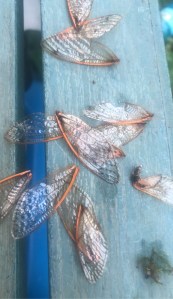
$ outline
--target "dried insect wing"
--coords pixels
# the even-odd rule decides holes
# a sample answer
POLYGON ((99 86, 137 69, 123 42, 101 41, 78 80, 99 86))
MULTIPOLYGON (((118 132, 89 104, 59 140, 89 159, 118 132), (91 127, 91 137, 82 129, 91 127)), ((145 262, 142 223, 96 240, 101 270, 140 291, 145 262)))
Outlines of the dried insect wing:
POLYGON ((76 226, 76 240, 79 252, 79 255, 81 262, 82 267, 84 271, 86 277, 90 283, 95 283, 103 274, 107 260, 108 254, 108 250, 107 243, 99 225, 96 219, 94 212, 82 206, 80 206, 78 222, 76 226))
POLYGON ((141 178, 140 175, 141 171, 141 167, 140 166, 135 168, 133 172, 131 177, 132 183, 135 188, 156 198, 159 199, 164 202, 169 204, 173 204, 173 179, 169 177, 161 175, 152 176, 145 178, 141 178))
POLYGON ((94 41, 93 39, 97 38, 101 36, 105 33, 109 31, 115 26, 117 25, 121 18, 119 15, 110 15, 97 18, 90 20, 86 20, 90 12, 93 1, 89 0, 83 1, 67 0, 70 15, 74 26, 67 29, 42 41, 42 47, 46 50, 51 54, 60 59, 79 64, 89 65, 96 66, 108 66, 113 64, 119 62, 119 60, 113 52, 103 44, 94 41))
POLYGON ((18 200, 26 187, 29 183, 31 179, 32 175, 30 171, 26 171, 16 174, 12 175, 1 180, 0 183, 0 220, 2 220, 7 216, 18 200))
POLYGON ((78 211, 79 206, 82 205, 92 211, 94 210, 93 204, 90 198, 87 193, 80 189, 77 185, 73 184, 71 190, 66 198, 59 207, 57 211, 69 235, 73 240, 74 241, 76 241, 76 222, 78 211))
POLYGON ((32 114, 27 116, 23 121, 15 123, 8 131, 5 135, 5 137, 9 142, 16 143, 24 144, 33 143, 46 142, 52 140, 58 139, 62 137, 56 123, 55 118, 54 116, 46 116, 42 113, 34 113, 32 114))
POLYGON ((107 47, 100 43, 90 39, 79 33, 72 27, 62 32, 48 38, 42 41, 42 45, 49 53, 53 55, 57 58, 60 59, 79 64, 87 65, 100 66, 107 66, 119 62, 119 60, 113 52, 107 47))
POLYGON ((67 0, 67 1, 69 12, 70 15, 74 26, 77 28, 87 19, 90 13, 93 1, 94 0, 67 0))
POLYGON ((136 124, 127 126, 122 126, 106 125, 101 125, 96 127, 96 129, 102 132, 102 133, 106 138, 110 144, 116 146, 116 147, 120 147, 128 143, 134 139, 141 133, 143 132, 145 125, 144 123, 140 124, 136 124))
POLYGON ((116 107, 114 106, 110 103, 103 103, 94 107, 92 106, 85 110, 84 109, 84 113, 87 117, 106 122, 117 125, 127 125, 132 124, 143 123, 148 121, 152 118, 153 114, 152 114, 141 107, 136 105, 127 103, 125 104, 121 107, 116 107))
POLYGON ((102 133, 97 130, 92 128, 84 123, 81 119, 71 115, 66 115, 59 112, 56 115, 58 124, 62 134, 67 143, 73 152, 81 162, 97 175, 106 181, 110 183, 117 183, 119 180, 119 174, 117 166, 117 157, 121 157, 125 154, 119 149, 110 145, 102 133))
POLYGON ((90 283, 95 283, 102 275, 104 271, 105 267, 107 261, 108 253, 107 243, 95 216, 93 204, 91 200, 87 194, 74 184, 71 191, 63 202, 60 206, 57 211, 69 235, 76 244, 78 250, 81 263, 83 269, 86 277, 90 283))
POLYGON ((74 166, 64 169, 66 170, 56 172, 50 175, 35 186, 25 191, 22 195, 20 199, 17 204, 13 214, 12 236, 16 239, 24 237, 33 231, 54 213, 65 198, 70 190, 71 186, 71 182, 73 182, 77 174, 75 170, 79 170, 74 166))
POLYGON ((93 19, 87 21, 83 23, 82 27, 80 29, 80 35, 84 37, 89 39, 98 38, 105 34, 107 32, 108 32, 114 27, 118 24, 121 19, 121 16, 117 15, 108 15, 106 16, 100 17, 93 19))

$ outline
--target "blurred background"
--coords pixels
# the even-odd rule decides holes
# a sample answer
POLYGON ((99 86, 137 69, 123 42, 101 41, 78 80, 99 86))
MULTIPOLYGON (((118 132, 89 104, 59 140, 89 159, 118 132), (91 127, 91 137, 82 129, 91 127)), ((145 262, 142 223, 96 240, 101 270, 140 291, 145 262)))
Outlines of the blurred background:
POLYGON ((162 22, 162 27, 165 43, 167 59, 169 69, 171 85, 172 93, 173 91, 173 1, 171 0, 160 0, 160 6, 162 22))

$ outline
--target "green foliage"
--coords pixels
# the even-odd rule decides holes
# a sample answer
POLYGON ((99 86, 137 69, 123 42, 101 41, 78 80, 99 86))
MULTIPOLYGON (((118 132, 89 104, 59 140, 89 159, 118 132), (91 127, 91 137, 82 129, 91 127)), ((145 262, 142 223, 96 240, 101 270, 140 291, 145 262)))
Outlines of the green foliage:
POLYGON ((142 256, 138 257, 137 264, 138 266, 141 270, 143 274, 146 279, 149 278, 153 280, 154 282, 162 284, 160 280, 161 276, 165 274, 172 274, 173 272, 173 267, 171 266, 167 256, 163 250, 162 251, 162 246, 157 241, 150 244, 146 244, 145 240, 143 243, 143 251, 142 256))
MULTIPOLYGON (((165 42, 166 52, 167 59, 169 71, 170 76, 171 88, 173 93, 173 38, 172 38, 170 39, 165 42)), ((160 5, 160 8, 162 8, 166 6, 166 5, 173 4, 173 0, 161 0, 159 1, 160 5)))
POLYGON ((166 46, 166 53, 168 65, 170 77, 171 86, 172 92, 173 90, 173 38, 170 38, 166 43, 165 48, 166 46))
POLYGON ((159 3, 160 1, 160 6, 163 7, 173 2, 172 0, 160 0, 159 3))

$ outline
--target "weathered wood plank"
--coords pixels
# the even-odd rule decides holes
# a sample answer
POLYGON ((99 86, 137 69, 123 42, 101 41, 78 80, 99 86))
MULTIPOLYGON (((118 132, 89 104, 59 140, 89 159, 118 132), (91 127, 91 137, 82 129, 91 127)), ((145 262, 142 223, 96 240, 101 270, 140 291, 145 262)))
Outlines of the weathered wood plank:
MULTIPOLYGON (((108 185, 92 174, 80 164, 81 172, 77 183, 90 194, 94 201, 97 214, 107 238, 109 246, 109 258, 106 271, 102 279, 95 285, 89 285, 83 274, 74 245, 68 237, 60 221, 56 216, 51 220, 49 228, 51 285, 52 298, 163 298, 171 298, 173 295, 171 277, 166 281, 164 285, 154 284, 143 278, 136 266, 136 260, 141 251, 141 243, 143 239, 149 243, 159 239, 162 243, 164 248, 173 264, 173 240, 172 236, 173 214, 173 209, 145 195, 138 192, 132 188, 129 179, 132 168, 143 163, 145 175, 163 173, 167 175, 173 175, 173 106, 171 96, 159 15, 158 4, 156 0, 123 1, 108 0, 110 1, 95 0, 92 11, 92 17, 115 13, 121 14, 124 18, 117 28, 101 39, 116 52, 121 61, 117 67, 99 68, 80 66, 57 60, 45 53, 44 58, 45 95, 47 113, 53 113, 56 109, 77 115, 82 115, 82 110, 85 106, 103 101, 109 101, 117 105, 122 102, 126 101, 140 104, 155 114, 154 120, 149 124, 143 134, 132 143, 125 147, 127 157, 120 162, 121 174, 121 180, 118 187, 108 185)), ((41 2, 42 8, 42 20, 43 36, 46 37, 60 31, 70 25, 70 20, 68 14, 65 0, 45 0, 41 2)), ((47 161, 48 169, 52 170, 56 168, 77 161, 67 148, 63 141, 49 143, 47 150, 47 161)))
MULTIPOLYGON (((1 172, 0 177, 2 178, 15 172, 16 168, 16 153, 14 145, 9 145, 4 139, 4 134, 8 128, 10 123, 14 121, 16 112, 17 103, 19 99, 19 80, 17 64, 18 62, 18 49, 17 51, 18 36, 17 29, 20 21, 20 30, 22 30, 21 23, 22 0, 16 1, 6 0, 8 1, 1 1, 0 18, 1 37, 0 58, 0 109, 1 113, 0 124, 0 131, 1 149, 0 166, 1 172)), ((18 282, 16 275, 17 271, 16 262, 16 255, 17 251, 16 242, 12 239, 10 231, 11 231, 11 214, 10 217, 0 225, 0 298, 16 298, 16 290, 18 282)))

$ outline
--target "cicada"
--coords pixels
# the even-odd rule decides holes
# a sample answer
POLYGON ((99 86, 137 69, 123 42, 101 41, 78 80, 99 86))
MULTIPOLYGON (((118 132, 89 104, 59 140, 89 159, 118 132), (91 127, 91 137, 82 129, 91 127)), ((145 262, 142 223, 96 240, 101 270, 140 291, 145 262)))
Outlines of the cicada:
POLYGON ((137 166, 134 170, 131 176, 132 185, 137 189, 164 202, 164 203, 173 204, 173 178, 166 176, 162 175, 158 175, 152 176, 145 178, 141 178, 140 176, 141 170, 141 166, 137 166))
POLYGON ((91 9, 93 0, 82 0, 78 1, 72 0, 67 0, 68 7, 73 26, 42 41, 42 47, 46 50, 51 54, 60 59, 79 64, 98 66, 106 66, 114 64, 120 61, 113 52, 109 48, 94 40, 110 30, 117 25, 121 18, 119 15, 110 15, 93 19, 91 20, 87 20, 91 9))
POLYGON ((32 177, 32 173, 28 170, 23 172, 16 174, 11 175, 1 180, 0 181, 0 220, 3 220, 10 212, 19 199, 21 195, 29 183, 32 177))

